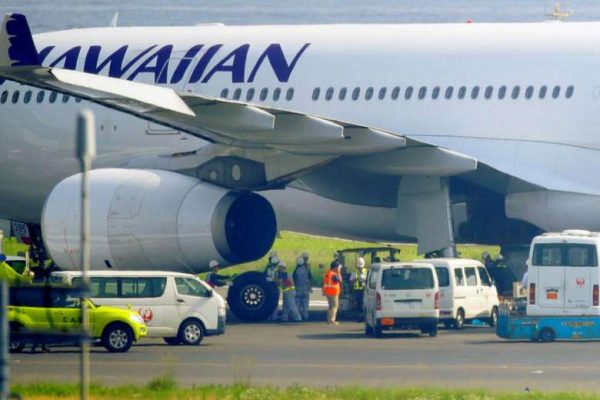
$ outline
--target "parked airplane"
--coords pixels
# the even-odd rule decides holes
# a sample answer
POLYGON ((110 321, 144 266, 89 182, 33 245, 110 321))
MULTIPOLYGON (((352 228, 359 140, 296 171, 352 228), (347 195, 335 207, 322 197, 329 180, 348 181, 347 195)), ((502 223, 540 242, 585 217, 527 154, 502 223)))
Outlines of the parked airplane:
MULTIPOLYGON (((227 265, 261 258, 271 246, 278 228, 342 237, 392 241, 419 241, 419 251, 451 250, 456 242, 524 244, 541 231, 574 227, 600 231, 600 182, 592 177, 599 164, 600 139, 596 132, 600 116, 595 109, 600 103, 599 58, 600 23, 564 23, 399 25, 127 27, 80 29, 31 35, 24 15, 6 15, 0 37, 0 115, 0 185, 0 217, 40 225, 46 248, 58 266, 77 269, 79 257, 78 165, 74 157, 73 128, 76 115, 84 106, 95 111, 99 155, 91 175, 92 223, 92 267, 204 271, 213 257, 227 265)), ((261 319, 275 306, 260 273, 240 275, 230 290, 230 306, 248 319, 261 319)))

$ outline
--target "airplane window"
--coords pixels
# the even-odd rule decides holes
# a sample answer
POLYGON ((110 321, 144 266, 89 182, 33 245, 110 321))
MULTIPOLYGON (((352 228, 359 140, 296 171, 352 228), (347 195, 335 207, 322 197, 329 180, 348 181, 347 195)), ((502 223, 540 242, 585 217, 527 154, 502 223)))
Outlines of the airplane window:
POLYGON ((452 86, 448 86, 445 92, 445 98, 447 99, 451 99, 453 94, 453 88, 452 86))
POLYGON ((356 100, 359 98, 360 94, 360 89, 361 88, 357 87, 353 90, 352 97, 353 98, 351 99, 356 100))
POLYGON ((20 93, 18 90, 14 92, 12 98, 12 103, 17 103, 19 99, 20 95, 20 93))
POLYGON ((325 97, 326 100, 329 101, 333 98, 334 92, 334 88, 331 87, 327 89, 325 97))
POLYGON ((471 98, 473 99, 477 99, 480 90, 479 86, 474 86, 472 89, 471 94, 471 98))
POLYGON ((274 101, 278 101, 280 97, 281 93, 281 89, 279 88, 275 88, 273 92, 273 99, 274 101))
POLYGON ((43 91, 39 91, 36 98, 37 103, 42 103, 44 99, 45 95, 45 92, 43 91))
POLYGON ((484 98, 490 100, 493 94, 493 87, 491 86, 487 86, 485 90, 484 97, 484 98))
POLYGON ((538 97, 541 99, 544 99, 547 93, 547 86, 543 85, 545 86, 541 86, 540 88, 538 97))
POLYGON ((241 97, 241 90, 242 89, 239 88, 235 89, 235 90, 233 94, 233 99, 235 100, 239 100, 241 97))
POLYGON ((501 100, 505 98, 507 90, 507 87, 503 85, 503 86, 500 87, 498 91, 498 99, 500 99, 501 100))
POLYGON ((49 101, 50 103, 54 103, 56 100, 58 95, 57 92, 51 92, 49 97, 49 101))
POLYGON ((533 86, 528 86, 526 89, 525 94, 525 98, 527 99, 531 99, 533 95, 534 90, 533 86))
POLYGON ((63 94, 62 101, 63 103, 67 103, 69 99, 69 95, 65 94, 63 94))
POLYGON ((320 89, 321 88, 317 87, 313 90, 312 98, 315 102, 316 101, 319 99, 320 93, 320 89))
POLYGON ((344 100, 346 96, 347 92, 347 88, 344 87, 340 89, 339 94, 338 96, 339 100, 344 100))
POLYGON ((408 100, 412 97, 413 89, 413 87, 412 86, 408 86, 405 92, 405 99, 408 100))
POLYGON ((263 88, 260 93, 260 99, 261 101, 265 101, 267 99, 268 95, 268 88, 263 88))
POLYGON ((465 97, 466 93, 466 88, 465 86, 461 86, 458 91, 458 97, 459 99, 463 99, 465 97))
POLYGON ((220 97, 225 98, 227 98, 229 93, 228 89, 226 88, 221 91, 220 97))
POLYGON ((515 86, 512 91, 511 97, 513 98, 511 99, 518 99, 520 92, 520 88, 519 86, 515 86))
POLYGON ((432 99, 436 100, 437 99, 438 99, 440 92, 440 88, 441 87, 437 86, 433 88, 432 93, 432 99))
POLYGON ((29 89, 26 93, 25 91, 24 99, 24 103, 27 104, 30 102, 32 95, 32 93, 29 89))
POLYGON ((368 87, 366 90, 365 94, 365 98, 366 100, 370 100, 373 96, 374 91, 373 87, 368 87))
POLYGON ((381 87, 383 88, 380 88, 378 96, 379 100, 383 100, 385 97, 387 90, 385 87, 381 87))
POLYGON ((255 90, 254 88, 249 88, 246 94, 246 99, 247 101, 251 101, 254 98, 255 90))
POLYGON ((566 98, 569 99, 573 96, 574 90, 574 86, 570 85, 572 86, 568 86, 565 93, 566 98))
POLYGON ((427 88, 423 86, 419 90, 418 96, 419 100, 423 100, 426 96, 427 90, 427 88))
POLYGON ((394 87, 393 91, 392 89, 391 97, 393 100, 397 100, 399 96, 400 92, 400 87, 394 87))
POLYGON ((287 101, 291 101, 293 98, 294 94, 294 90, 293 88, 289 88, 287 91, 286 95, 286 99, 287 101))
POLYGON ((2 104, 6 103, 8 96, 8 91, 6 90, 4 90, 0 98, 0 103, 2 104))
POLYGON ((555 99, 559 97, 560 93, 560 85, 559 87, 558 85, 554 87, 552 93, 552 97, 555 99))

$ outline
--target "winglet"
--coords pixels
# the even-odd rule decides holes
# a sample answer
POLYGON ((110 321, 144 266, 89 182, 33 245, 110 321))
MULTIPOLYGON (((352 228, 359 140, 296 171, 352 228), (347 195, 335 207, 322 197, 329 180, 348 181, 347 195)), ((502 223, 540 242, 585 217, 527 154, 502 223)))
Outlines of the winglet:
POLYGON ((5 15, 0 31, 0 67, 23 66, 31 66, 40 65, 39 57, 33 41, 32 35, 25 16, 21 14, 14 13, 5 15))

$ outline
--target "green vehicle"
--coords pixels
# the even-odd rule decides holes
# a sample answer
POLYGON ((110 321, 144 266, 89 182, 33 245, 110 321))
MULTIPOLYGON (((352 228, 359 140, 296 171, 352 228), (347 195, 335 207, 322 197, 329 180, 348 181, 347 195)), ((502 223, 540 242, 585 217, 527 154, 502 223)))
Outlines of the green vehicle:
MULTIPOLYGON (((42 290, 35 292, 28 290, 23 294, 18 291, 11 291, 10 302, 8 309, 8 320, 11 331, 10 352, 20 352, 28 342, 21 338, 29 336, 39 337, 41 341, 53 342, 53 338, 75 336, 81 332, 81 316, 80 299, 63 290, 42 290)), ((90 326, 90 336, 92 340, 99 340, 106 349, 111 352, 127 352, 134 341, 146 336, 147 329, 143 319, 137 312, 110 307, 95 305, 91 300, 85 300, 88 306, 90 326)), ((33 343, 38 339, 32 339, 28 341, 33 343)))

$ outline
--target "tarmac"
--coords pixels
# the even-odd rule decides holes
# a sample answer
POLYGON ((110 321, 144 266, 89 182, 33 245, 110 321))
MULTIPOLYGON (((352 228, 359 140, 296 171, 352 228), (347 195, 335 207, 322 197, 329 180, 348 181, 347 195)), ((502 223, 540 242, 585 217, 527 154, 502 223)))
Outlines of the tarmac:
MULTIPOLYGON (((558 390, 600 391, 600 367, 597 342, 561 342, 549 343, 509 342, 497 337, 493 329, 483 326, 467 326, 461 331, 440 329, 438 337, 433 338, 413 332, 386 332, 383 338, 365 337, 363 323, 347 320, 336 326, 327 326, 322 305, 317 298, 312 305, 311 317, 314 321, 295 323, 241 323, 230 321, 225 335, 205 338, 200 346, 169 346, 160 339, 143 339, 126 354, 110 354, 100 346, 92 348, 91 363, 92 381, 109 385, 145 384, 155 377, 170 374, 183 386, 238 383, 283 386, 294 384, 317 386, 363 385, 374 387, 486 388, 505 391, 558 390)), ((79 367, 78 347, 52 347, 50 353, 29 353, 27 348, 23 353, 11 355, 11 382, 16 383, 48 381, 59 382, 77 382, 79 367)))

